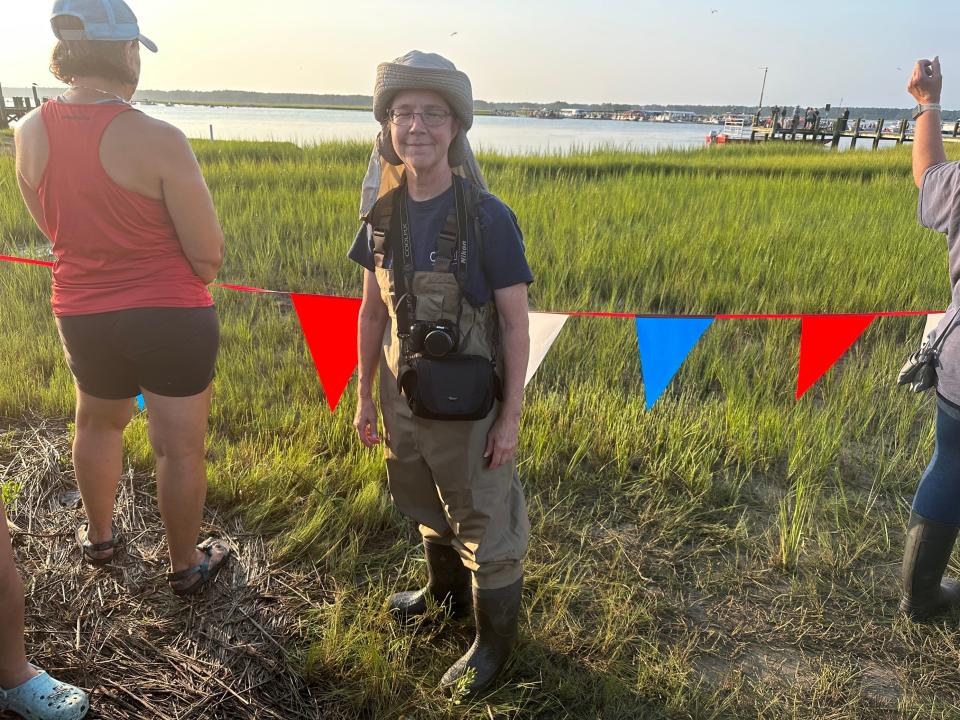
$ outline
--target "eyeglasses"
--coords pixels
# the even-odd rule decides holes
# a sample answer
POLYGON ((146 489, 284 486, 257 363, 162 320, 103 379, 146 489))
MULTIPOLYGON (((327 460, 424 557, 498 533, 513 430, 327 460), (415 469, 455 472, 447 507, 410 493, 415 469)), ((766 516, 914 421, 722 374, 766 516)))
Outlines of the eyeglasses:
POLYGON ((400 126, 404 126, 411 125, 415 116, 419 116, 424 125, 431 127, 437 127, 442 125, 450 118, 451 113, 444 111, 434 110, 430 110, 423 112, 415 112, 404 110, 399 110, 391 109, 388 113, 388 117, 393 124, 400 126))

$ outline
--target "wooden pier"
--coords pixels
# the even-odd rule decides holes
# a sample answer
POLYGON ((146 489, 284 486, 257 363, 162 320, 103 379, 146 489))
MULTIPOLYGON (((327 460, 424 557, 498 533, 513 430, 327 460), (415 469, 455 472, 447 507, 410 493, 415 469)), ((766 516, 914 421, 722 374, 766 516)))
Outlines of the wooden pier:
MULTIPOLYGON (((765 124, 758 125, 756 116, 751 127, 739 137, 727 137, 726 142, 762 142, 774 140, 782 141, 815 142, 838 149, 842 138, 850 139, 850 148, 856 148, 858 143, 869 142, 872 149, 878 149, 882 142, 893 142, 899 145, 913 141, 913 134, 909 131, 910 121, 906 119, 900 119, 891 127, 885 127, 885 120, 881 118, 874 122, 860 118, 849 120, 841 118, 824 121, 817 117, 810 128, 802 123, 795 125, 789 120, 783 123, 775 113, 765 124)), ((960 120, 943 124, 942 133, 944 142, 960 142, 960 120)))
POLYGON ((32 105, 30 97, 12 97, 12 107, 8 106, 2 90, 2 86, 0 86, 0 129, 8 129, 12 123, 20 119, 32 110, 40 106, 41 100, 38 94, 36 87, 34 87, 33 92, 32 105))

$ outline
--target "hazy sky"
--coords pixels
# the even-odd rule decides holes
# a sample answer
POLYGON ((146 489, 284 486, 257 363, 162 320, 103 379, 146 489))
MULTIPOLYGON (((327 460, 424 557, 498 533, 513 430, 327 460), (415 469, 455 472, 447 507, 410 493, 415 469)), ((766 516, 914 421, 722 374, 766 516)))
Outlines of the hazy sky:
MULTIPOLYGON (((409 0, 390 2, 363 0, 131 0, 143 32, 161 46, 159 55, 144 53, 142 89, 230 89, 371 95, 376 65, 414 48, 444 54, 470 75, 477 99, 688 104, 755 104, 759 97, 764 65, 770 67, 764 104, 834 104, 907 107, 913 103, 903 90, 916 58, 940 53, 946 78, 944 103, 953 108, 960 104, 960 7, 959 3, 825 0, 819 3, 781 3, 757 0, 730 3, 723 0, 548 0, 409 0)), ((1 0, 0 82, 7 86, 54 85, 46 67, 53 40, 47 19, 52 2, 45 0, 1 0)))

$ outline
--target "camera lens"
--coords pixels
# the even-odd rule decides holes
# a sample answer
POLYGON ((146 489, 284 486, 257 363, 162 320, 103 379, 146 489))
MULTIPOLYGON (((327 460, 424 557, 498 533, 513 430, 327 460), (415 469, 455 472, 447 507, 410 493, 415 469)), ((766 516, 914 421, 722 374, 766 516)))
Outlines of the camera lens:
POLYGON ((444 357, 454 348, 454 340, 446 328, 431 330, 425 337, 423 343, 424 351, 429 355, 433 357, 444 357))

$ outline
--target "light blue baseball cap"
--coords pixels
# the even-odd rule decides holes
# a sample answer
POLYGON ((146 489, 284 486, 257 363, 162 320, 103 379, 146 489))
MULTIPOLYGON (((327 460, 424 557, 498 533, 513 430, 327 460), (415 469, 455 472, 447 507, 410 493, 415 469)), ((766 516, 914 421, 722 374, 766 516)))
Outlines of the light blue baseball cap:
POLYGON ((156 44, 141 34, 136 16, 124 0, 55 0, 51 18, 51 23, 56 17, 69 16, 79 19, 83 24, 83 29, 71 30, 53 28, 55 34, 59 40, 74 41, 84 40, 95 41, 113 41, 117 42, 137 40, 150 51, 157 52, 156 44))

